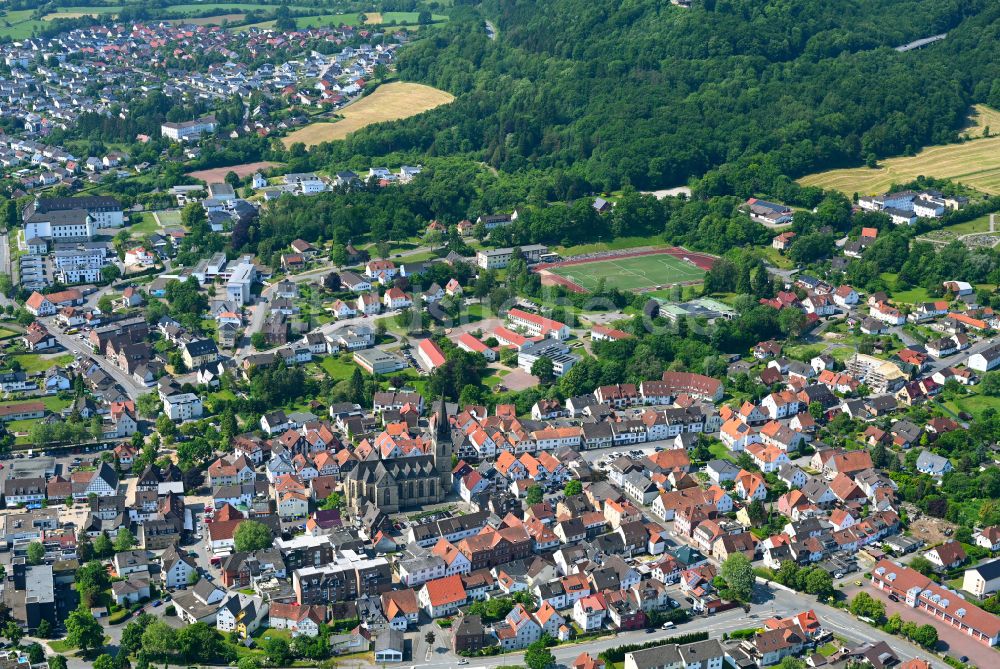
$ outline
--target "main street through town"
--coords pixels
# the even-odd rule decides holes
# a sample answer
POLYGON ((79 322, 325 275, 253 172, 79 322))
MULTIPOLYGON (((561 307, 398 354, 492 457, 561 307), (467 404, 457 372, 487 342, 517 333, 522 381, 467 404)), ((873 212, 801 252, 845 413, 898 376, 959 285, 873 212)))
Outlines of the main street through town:
POLYGON ((87 338, 72 334, 66 334, 58 325, 54 317, 44 320, 50 332, 64 349, 78 357, 93 359, 100 367, 104 371, 116 381, 130 398, 134 400, 143 394, 148 393, 151 389, 141 384, 133 377, 118 368, 102 355, 95 353, 87 338))
MULTIPOLYGON (((815 610, 822 625, 836 636, 856 645, 886 641, 902 661, 928 656, 926 652, 897 636, 893 636, 859 621, 846 611, 818 603, 814 597, 759 583, 755 589, 753 606, 749 614, 738 608, 706 617, 696 617, 671 629, 648 632, 641 630, 621 633, 584 642, 557 646, 551 649, 558 665, 569 666, 583 651, 595 655, 608 649, 627 644, 646 643, 699 631, 708 632, 711 638, 720 638, 724 634, 761 625, 764 619, 775 616, 787 617, 809 609, 815 610)), ((421 651, 414 652, 412 660, 403 664, 409 667, 434 667, 438 669, 490 669, 501 665, 524 665, 523 653, 511 653, 484 658, 470 658, 467 665, 459 665, 460 659, 446 647, 448 635, 432 625, 422 627, 418 636, 422 645, 424 632, 436 630, 435 646, 429 657, 421 651)), ((349 661, 343 666, 367 666, 362 662, 349 661)), ((913 618, 919 620, 919 615, 915 614, 913 618)))

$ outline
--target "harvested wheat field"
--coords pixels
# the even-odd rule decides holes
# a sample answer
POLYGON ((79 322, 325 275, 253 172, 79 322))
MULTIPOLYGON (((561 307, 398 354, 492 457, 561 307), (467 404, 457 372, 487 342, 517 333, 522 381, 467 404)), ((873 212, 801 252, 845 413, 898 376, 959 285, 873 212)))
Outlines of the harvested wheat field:
POLYGON ((365 24, 370 25, 377 25, 383 23, 384 20, 382 14, 379 12, 363 12, 366 18, 365 24))
POLYGON ((311 146, 322 142, 343 139, 350 133, 375 123, 404 119, 455 100, 451 94, 426 85, 403 82, 393 82, 379 87, 371 94, 344 108, 339 112, 344 119, 333 122, 319 122, 308 125, 292 132, 283 141, 286 147, 298 142, 311 146))
POLYGON ((974 105, 970 117, 969 123, 962 135, 968 139, 982 138, 984 129, 989 129, 991 134, 996 134, 1000 133, 1000 110, 994 109, 985 105, 974 105))
POLYGON ((277 163, 266 161, 247 163, 239 165, 207 169, 188 173, 187 175, 195 179, 203 181, 208 184, 223 182, 226 174, 231 171, 237 174, 241 179, 260 171, 275 167, 277 163))
POLYGON ((855 192, 862 196, 880 194, 892 184, 910 181, 920 175, 951 179, 990 194, 1000 194, 1000 136, 982 137, 984 127, 989 127, 991 133, 1000 132, 1000 112, 984 106, 978 105, 972 119, 974 123, 966 132, 972 139, 963 143, 929 146, 914 156, 890 158, 880 161, 877 168, 857 168, 837 169, 811 175, 798 179, 802 185, 836 189, 850 196, 855 192))

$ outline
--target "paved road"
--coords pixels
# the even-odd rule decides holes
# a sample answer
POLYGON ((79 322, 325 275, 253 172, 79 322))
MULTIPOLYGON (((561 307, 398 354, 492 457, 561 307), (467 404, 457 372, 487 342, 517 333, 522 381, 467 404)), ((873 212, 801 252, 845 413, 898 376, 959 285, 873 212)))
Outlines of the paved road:
POLYGON ((135 381, 133 377, 123 372, 112 364, 103 356, 95 354, 87 339, 80 339, 75 335, 68 335, 58 330, 53 316, 44 320, 50 332, 68 352, 90 358, 96 361, 98 365, 116 381, 131 399, 136 400, 141 395, 152 391, 146 387, 135 381))
POLYGON ((16 285, 16 280, 10 264, 10 257, 9 238, 7 233, 0 234, 0 272, 8 274, 16 285))
MULTIPOLYGON (((342 272, 347 268, 325 264, 301 273, 286 276, 265 285, 261 293, 261 298, 253 308, 253 312, 241 342, 237 349, 235 357, 240 359, 251 353, 255 352, 250 345, 250 336, 254 333, 261 331, 270 309, 269 303, 273 295, 274 286, 280 281, 286 280, 296 283, 308 282, 320 279, 331 271, 342 272)), ((393 254, 392 260, 397 260, 432 251, 434 247, 426 246, 419 246, 413 249, 402 251, 397 254, 393 254)), ((364 319, 349 319, 345 321, 339 321, 339 324, 352 321, 360 322, 364 319)))
MULTIPOLYGON (((755 591, 755 604, 749 616, 739 608, 708 617, 698 617, 671 630, 658 630, 652 633, 633 631, 580 644, 572 644, 555 647, 552 651, 558 664, 568 666, 584 651, 595 655, 610 648, 631 643, 643 643, 697 631, 707 631, 712 638, 721 638, 722 634, 750 627, 773 615, 789 616, 813 608, 825 628, 855 644, 885 640, 903 661, 919 657, 927 658, 930 654, 903 640, 861 623, 847 612, 818 603, 814 597, 758 585, 755 591)), ((433 666, 437 669, 459 669, 458 659, 454 654, 442 647, 447 639, 439 633, 432 659, 426 660, 422 652, 406 664, 416 667, 433 666)), ((501 665, 523 664, 523 653, 512 653, 501 656, 470 659, 466 669, 487 669, 501 665)))

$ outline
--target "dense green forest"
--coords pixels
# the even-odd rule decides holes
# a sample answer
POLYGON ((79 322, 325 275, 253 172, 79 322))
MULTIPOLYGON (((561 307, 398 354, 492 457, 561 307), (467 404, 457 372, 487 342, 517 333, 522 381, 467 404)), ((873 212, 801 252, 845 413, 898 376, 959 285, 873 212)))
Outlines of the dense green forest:
POLYGON ((480 5, 455 7, 450 23, 400 53, 401 78, 425 82, 456 93, 456 102, 405 122, 370 128, 343 142, 323 146, 313 152, 316 165, 342 163, 356 156, 376 157, 391 154, 469 155, 507 172, 529 169, 560 170, 597 191, 629 185, 661 188, 699 178, 703 194, 779 193, 794 202, 799 191, 789 178, 820 168, 849 165, 954 139, 972 102, 1000 105, 1000 65, 994 50, 1000 36, 1000 4, 986 0, 849 0, 833 3, 816 0, 700 0, 690 11, 650 0, 554 0, 549 3, 488 1, 480 5), (898 54, 892 47, 942 31, 950 33, 945 41, 924 50, 898 54), (482 28, 483 17, 492 17, 500 36, 492 42, 482 28))

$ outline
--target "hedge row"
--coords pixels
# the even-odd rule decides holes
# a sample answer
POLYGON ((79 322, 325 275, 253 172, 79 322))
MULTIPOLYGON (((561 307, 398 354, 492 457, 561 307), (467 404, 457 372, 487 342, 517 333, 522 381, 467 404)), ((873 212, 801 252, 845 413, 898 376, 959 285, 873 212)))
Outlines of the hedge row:
POLYGON ((639 644, 629 644, 609 649, 599 654, 599 658, 603 660, 606 664, 610 664, 623 661, 627 653, 672 644, 682 645, 706 640, 710 637, 707 631, 701 631, 639 644))

